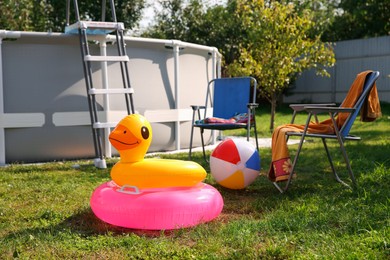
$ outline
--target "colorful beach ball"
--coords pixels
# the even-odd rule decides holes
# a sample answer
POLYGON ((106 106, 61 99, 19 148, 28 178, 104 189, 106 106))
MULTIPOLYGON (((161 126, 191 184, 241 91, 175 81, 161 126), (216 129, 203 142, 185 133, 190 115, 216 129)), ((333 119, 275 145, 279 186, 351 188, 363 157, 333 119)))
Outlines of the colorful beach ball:
POLYGON ((239 139, 227 139, 223 141, 215 148, 210 157, 210 171, 215 180, 222 186, 232 189, 242 189, 248 186, 255 181, 255 179, 259 176, 260 166, 260 156, 254 145, 253 145, 245 140, 239 139))

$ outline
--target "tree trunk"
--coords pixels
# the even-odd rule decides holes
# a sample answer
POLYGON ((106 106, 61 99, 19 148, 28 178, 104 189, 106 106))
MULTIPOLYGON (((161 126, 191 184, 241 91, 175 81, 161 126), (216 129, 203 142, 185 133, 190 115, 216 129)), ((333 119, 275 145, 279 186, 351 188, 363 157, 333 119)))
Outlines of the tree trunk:
POLYGON ((277 94, 275 93, 272 94, 271 103, 271 111, 270 128, 270 132, 272 133, 274 129, 274 125, 275 115, 277 103, 277 94))

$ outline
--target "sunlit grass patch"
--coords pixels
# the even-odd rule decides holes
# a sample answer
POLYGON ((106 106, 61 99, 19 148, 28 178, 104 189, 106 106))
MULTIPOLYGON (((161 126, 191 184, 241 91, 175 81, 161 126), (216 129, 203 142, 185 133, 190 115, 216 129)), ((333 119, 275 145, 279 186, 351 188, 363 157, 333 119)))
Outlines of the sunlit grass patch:
MULTIPOLYGON (((110 168, 118 159, 109 159, 107 169, 96 169, 89 160, 26 165, 16 164, 0 168, 0 253, 1 259, 59 259, 219 259, 345 259, 390 259, 390 225, 390 134, 390 105, 383 105, 384 118, 372 123, 355 122, 354 134, 362 136, 362 142, 347 142, 347 150, 359 186, 354 190, 349 189, 334 181, 321 141, 310 141, 305 143, 297 168, 297 176, 287 194, 280 194, 266 178, 272 152, 267 148, 260 148, 261 168, 260 175, 253 184, 243 190, 232 190, 221 187, 209 173, 205 181, 218 189, 224 198, 224 208, 219 218, 192 228, 169 231, 142 231, 115 227, 97 219, 90 208, 89 202, 93 189, 110 179, 110 168)), ((330 149, 341 177, 348 180, 344 162, 338 151, 337 143, 329 142, 330 149)), ((268 123, 266 115, 259 115, 258 124, 262 136, 271 137, 267 131, 268 123)), ((193 160, 199 163, 210 173, 209 164, 203 161, 202 153, 195 153, 193 160)), ((171 155, 163 154, 159 157, 188 160, 188 153, 171 155)), ((289 122, 291 116, 284 112, 277 115, 278 122, 289 122)), ((289 147, 292 154, 296 151, 296 144, 289 147)))

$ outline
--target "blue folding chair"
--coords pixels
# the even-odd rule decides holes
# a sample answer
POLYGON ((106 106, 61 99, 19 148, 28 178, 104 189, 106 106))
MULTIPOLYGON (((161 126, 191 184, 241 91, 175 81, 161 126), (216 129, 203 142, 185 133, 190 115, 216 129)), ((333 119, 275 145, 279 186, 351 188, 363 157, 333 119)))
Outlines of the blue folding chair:
POLYGON ((365 80, 362 93, 352 108, 338 107, 332 107, 331 104, 319 104, 289 105, 294 110, 291 124, 293 124, 297 112, 304 111, 308 112, 308 116, 306 122, 303 132, 287 132, 287 141, 289 136, 300 136, 300 142, 291 167, 289 177, 283 189, 278 183, 274 182, 273 183, 278 190, 282 193, 287 191, 292 180, 295 168, 303 145, 306 137, 321 138, 334 176, 336 180, 346 186, 351 187, 343 181, 342 181, 336 172, 332 159, 327 146, 326 139, 335 139, 338 141, 340 150, 344 159, 348 172, 350 178, 354 186, 356 186, 356 182, 345 147, 344 142, 347 140, 361 140, 359 136, 350 135, 350 131, 361 109, 380 74, 377 70, 369 73, 366 77, 365 80), (335 134, 322 134, 308 133, 307 129, 311 121, 313 115, 317 123, 319 122, 317 116, 319 113, 328 113, 332 121, 335 130, 335 134), (340 129, 337 126, 336 118, 338 113, 349 113, 349 115, 340 129))
POLYGON ((254 132, 257 150, 258 150, 258 145, 255 115, 255 109, 259 106, 256 102, 256 94, 257 82, 255 78, 251 77, 239 77, 235 78, 220 78, 211 80, 208 84, 205 106, 191 106, 193 110, 191 135, 189 153, 189 157, 191 160, 192 152, 194 128, 199 128, 201 135, 201 142, 205 161, 207 161, 205 150, 205 144, 203 135, 205 129, 214 130, 224 130, 246 128, 247 130, 247 140, 249 141, 251 128, 254 128, 254 132), (230 119, 239 114, 246 114, 247 118, 247 122, 221 123, 207 123, 206 121, 207 110, 211 108, 213 109, 212 117, 220 119, 230 119), (202 117, 201 110, 205 111, 204 112, 202 117))

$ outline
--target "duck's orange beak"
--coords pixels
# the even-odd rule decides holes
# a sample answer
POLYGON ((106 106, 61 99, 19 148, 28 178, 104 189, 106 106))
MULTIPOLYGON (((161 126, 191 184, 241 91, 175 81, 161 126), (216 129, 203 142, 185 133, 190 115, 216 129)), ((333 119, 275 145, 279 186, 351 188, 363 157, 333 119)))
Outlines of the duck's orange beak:
POLYGON ((130 149, 137 147, 141 142, 142 141, 135 137, 132 133, 126 126, 119 124, 111 133, 109 137, 109 139, 111 143, 118 151, 130 149))

